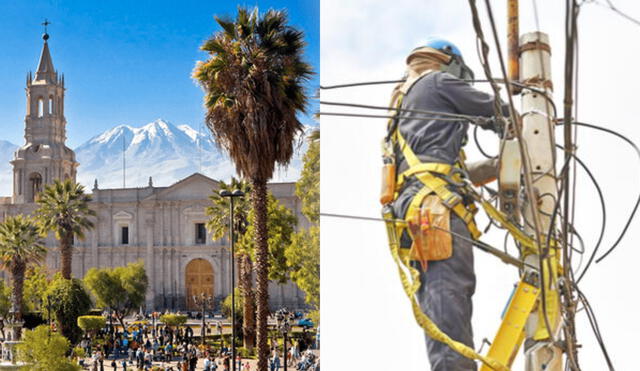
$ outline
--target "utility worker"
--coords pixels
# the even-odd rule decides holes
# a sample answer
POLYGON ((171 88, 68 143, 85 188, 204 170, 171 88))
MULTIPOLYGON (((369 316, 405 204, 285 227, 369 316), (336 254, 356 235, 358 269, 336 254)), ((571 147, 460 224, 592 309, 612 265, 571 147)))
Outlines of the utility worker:
MULTIPOLYGON (((406 220, 408 226, 401 228, 398 234, 401 254, 409 254, 412 267, 420 271, 420 287, 416 293, 421 310, 446 334, 454 340, 473 348, 473 334, 471 325, 472 299, 475 290, 472 240, 480 236, 473 218, 475 211, 474 203, 465 195, 461 175, 465 175, 475 184, 483 184, 494 179, 497 173, 497 160, 490 160, 467 167, 461 151, 467 140, 468 121, 441 115, 416 112, 425 110, 491 118, 495 111, 495 100, 493 96, 477 90, 464 80, 473 79, 473 72, 465 65, 458 47, 445 40, 431 39, 425 46, 414 49, 407 58, 406 80, 393 90, 391 108, 401 108, 389 125, 389 131, 385 144, 384 163, 393 163, 394 169, 385 173, 394 179, 383 179, 382 203, 390 206, 394 217, 406 220)), ((432 371, 463 371, 476 370, 476 361, 464 357, 445 344, 426 336, 427 351, 432 371)), ((495 120, 483 120, 483 128, 496 130, 495 120)), ((498 106, 507 115, 507 106, 498 106)))

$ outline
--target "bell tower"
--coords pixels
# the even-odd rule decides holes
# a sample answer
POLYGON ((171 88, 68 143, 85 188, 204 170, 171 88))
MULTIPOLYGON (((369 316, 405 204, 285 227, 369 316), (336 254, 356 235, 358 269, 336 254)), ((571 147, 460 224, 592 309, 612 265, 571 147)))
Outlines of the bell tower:
POLYGON ((65 145, 66 137, 66 120, 64 116, 64 95, 65 89, 64 76, 59 76, 53 65, 48 44, 49 36, 46 32, 46 26, 50 23, 45 20, 45 32, 42 37, 44 41, 38 66, 34 77, 31 72, 27 75, 26 84, 26 93, 27 101, 25 121, 25 144, 17 150, 11 163, 13 167, 13 203, 17 204, 34 202, 38 194, 46 184, 53 183, 54 179, 76 179, 76 169, 78 164, 75 160, 75 153, 65 145))

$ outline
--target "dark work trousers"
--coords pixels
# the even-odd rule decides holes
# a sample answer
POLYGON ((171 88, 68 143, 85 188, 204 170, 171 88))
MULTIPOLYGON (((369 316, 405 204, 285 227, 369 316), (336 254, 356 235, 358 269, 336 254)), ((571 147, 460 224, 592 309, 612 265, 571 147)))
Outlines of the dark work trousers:
MULTIPOLYGON (((441 330, 454 340, 461 342, 473 348, 473 333, 471 324, 472 310, 472 296, 475 291, 475 280, 473 250, 472 242, 453 236, 453 254, 449 259, 429 262, 427 271, 420 274, 421 286, 417 294, 421 309, 430 317, 441 330)), ((431 366, 431 371, 473 371, 477 370, 475 361, 465 358, 443 343, 425 336, 428 355, 431 366)), ((464 222, 451 212, 451 222, 450 227, 452 231, 470 239, 470 234, 464 222)))

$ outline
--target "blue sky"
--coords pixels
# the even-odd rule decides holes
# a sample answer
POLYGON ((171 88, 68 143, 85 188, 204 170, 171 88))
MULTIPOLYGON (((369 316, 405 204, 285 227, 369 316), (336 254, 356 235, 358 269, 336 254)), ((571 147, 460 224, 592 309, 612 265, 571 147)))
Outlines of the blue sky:
MULTIPOLYGON (((29 70, 35 71, 42 46, 43 20, 47 17, 52 23, 49 27, 49 44, 55 69, 65 74, 67 91, 65 103, 68 143, 73 148, 95 135, 118 124, 142 125, 161 117, 175 124, 188 124, 197 129, 203 121, 202 92, 189 77, 195 62, 207 58, 199 49, 200 44, 218 29, 213 19, 214 15, 235 15, 238 5, 259 6, 260 10, 288 8, 290 24, 304 30, 307 39, 306 58, 318 73, 319 67, 319 0, 234 2, 230 1, 116 1, 102 2, 49 0, 25 1, 1 0, 0 5, 0 22, 3 26, 0 39, 0 138, 18 144, 24 143, 23 135, 25 107, 25 77, 29 70)), ((316 74, 308 86, 313 94, 320 77, 316 74)), ((316 104, 309 106, 309 114, 317 110, 316 104)), ((312 123, 311 118, 305 117, 304 123, 312 123)))

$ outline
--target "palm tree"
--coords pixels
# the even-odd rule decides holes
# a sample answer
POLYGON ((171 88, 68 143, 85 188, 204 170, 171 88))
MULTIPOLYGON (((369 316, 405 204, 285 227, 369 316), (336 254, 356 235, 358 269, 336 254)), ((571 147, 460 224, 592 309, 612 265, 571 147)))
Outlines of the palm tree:
POLYGON ((260 16, 256 7, 253 11, 240 7, 236 19, 215 17, 221 29, 203 44, 201 49, 209 53, 209 59, 196 65, 193 75, 205 91, 206 122, 218 144, 228 152, 240 176, 249 180, 252 188, 252 206, 255 212, 256 280, 258 370, 266 370, 269 351, 267 344, 268 286, 267 216, 267 181, 271 178, 276 165, 287 166, 294 151, 294 139, 303 127, 296 115, 305 111, 307 100, 303 85, 312 75, 311 67, 301 59, 304 47, 303 33, 287 25, 287 15, 285 11, 270 10, 260 16))
MULTIPOLYGON (((256 327, 255 320, 255 300, 252 277, 253 265, 249 252, 242 249, 236 249, 236 256, 239 260, 239 285, 241 293, 243 297, 243 346, 251 351, 255 345, 256 327)), ((206 209, 206 215, 210 218, 207 223, 207 227, 211 232, 212 239, 217 240, 223 237, 228 233, 229 207, 230 202, 228 198, 222 197, 217 193, 213 193, 209 198, 213 204, 206 209)), ((234 201, 234 229, 237 239, 246 232, 247 222, 250 204, 243 198, 234 201)), ((220 190, 229 190, 227 191, 240 190, 246 194, 250 194, 250 187, 248 183, 244 181, 232 178, 230 184, 220 181, 220 190)))
POLYGON ((42 233, 55 232, 55 237, 60 241, 61 271, 63 278, 70 279, 71 275, 74 236, 83 240, 85 231, 93 227, 93 223, 90 218, 96 215, 95 211, 89 208, 90 196, 84 193, 84 187, 69 179, 63 181, 55 180, 53 184, 46 186, 37 201, 39 208, 35 211, 42 233))
MULTIPOLYGON (((36 224, 32 219, 20 215, 13 217, 7 217, 0 225, 0 266, 4 269, 8 271, 13 285, 11 297, 11 310, 14 320, 18 321, 22 319, 23 301, 23 287, 26 271, 28 266, 42 261, 46 255, 47 251, 42 241, 36 224)), ((20 339, 21 327, 13 327, 13 339, 16 340, 20 339)))

